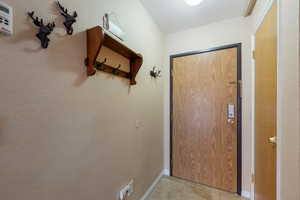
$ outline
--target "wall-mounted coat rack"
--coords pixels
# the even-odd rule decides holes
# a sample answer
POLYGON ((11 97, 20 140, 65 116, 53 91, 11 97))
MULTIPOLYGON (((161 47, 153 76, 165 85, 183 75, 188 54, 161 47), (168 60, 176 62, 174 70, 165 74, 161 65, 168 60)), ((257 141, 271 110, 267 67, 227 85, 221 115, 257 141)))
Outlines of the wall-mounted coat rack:
POLYGON ((113 74, 114 75, 125 78, 130 79, 130 84, 135 86, 136 82, 135 78, 138 72, 143 63, 143 58, 141 54, 136 53, 124 45, 107 34, 103 30, 101 26, 97 26, 93 28, 88 30, 87 31, 87 57, 85 62, 87 66, 87 76, 91 76, 95 75, 96 71, 97 70, 113 74), (97 58, 103 45, 123 56, 130 60, 130 72, 127 72, 120 70, 121 65, 114 67, 106 64, 106 59, 102 62, 95 61, 97 58))

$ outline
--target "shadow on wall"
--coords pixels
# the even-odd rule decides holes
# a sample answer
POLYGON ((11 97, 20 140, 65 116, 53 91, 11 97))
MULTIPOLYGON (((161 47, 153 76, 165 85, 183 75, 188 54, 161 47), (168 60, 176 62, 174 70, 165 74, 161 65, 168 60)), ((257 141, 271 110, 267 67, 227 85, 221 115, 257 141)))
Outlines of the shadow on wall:
MULTIPOLYGON (((28 29, 21 31, 23 32, 14 33, 13 37, 10 39, 5 41, 9 44, 12 45, 13 45, 26 41, 32 41, 39 42, 39 41, 35 36, 35 35, 37 32, 37 30, 35 34, 35 29, 38 30, 38 29, 32 26, 31 22, 27 21, 25 21, 27 27, 28 25, 28 29)), ((22 50, 29 53, 34 53, 39 51, 42 49, 39 44, 38 48, 28 48, 26 47, 22 50)))
MULTIPOLYGON (((11 45, 14 45, 18 43, 24 43, 22 51, 29 57, 33 59, 47 59, 42 61, 47 64, 51 63, 51 67, 55 70, 59 72, 69 72, 77 74, 77 77, 73 84, 74 87, 79 87, 89 78, 86 74, 86 67, 84 63, 86 56, 86 32, 79 32, 74 34, 70 36, 63 32, 64 30, 60 30, 56 27, 56 31, 52 33, 49 38, 51 40, 47 49, 43 49, 38 38, 34 35, 38 32, 38 28, 32 27, 15 34, 13 38, 7 40, 5 41, 11 45)), ((102 72, 98 72, 95 76, 100 76, 106 79, 117 79, 121 80, 123 86, 128 87, 128 92, 130 89, 128 79, 121 78, 108 74, 102 72)), ((32 26, 29 21, 27 23, 28 26, 32 26)))
MULTIPOLYGON (((6 59, 24 58, 24 60, 21 67, 26 70, 26 68, 33 68, 32 71, 36 72, 36 74, 45 72, 51 71, 58 72, 56 76, 70 76, 64 72, 75 74, 76 77, 73 83, 71 83, 73 87, 81 87, 87 79, 95 79, 86 76, 86 67, 83 60, 86 58, 86 31, 75 33, 71 36, 67 34, 63 24, 64 19, 60 14, 57 9, 55 2, 54 1, 49 13, 52 19, 44 18, 37 12, 36 16, 43 18, 46 23, 54 21, 56 25, 55 29, 49 37, 50 41, 47 49, 43 49, 39 40, 36 36, 38 32, 38 27, 35 26, 30 18, 24 13, 24 19, 22 19, 22 26, 19 26, 12 37, 4 37, 0 35, 1 42, 11 47, 11 51, 16 52, 16 55, 9 55, 6 59)), ((130 93, 130 89, 128 80, 113 76, 105 73, 100 72, 95 75, 100 76, 100 80, 115 79, 121 82, 122 86, 128 88, 128 93, 130 93)), ((76 31, 76 24, 73 25, 76 31)), ((66 79, 67 82, 70 79, 66 79)))
MULTIPOLYGON (((56 2, 53 2, 49 11, 50 18, 47 18, 39 14, 39 10, 25 10, 28 11, 37 11, 36 15, 39 19, 43 19, 45 24, 49 22, 55 22, 56 26, 54 30, 49 37, 50 40, 48 49, 43 49, 39 40, 36 36, 39 30, 39 28, 33 24, 32 20, 24 11, 24 15, 21 20, 22 26, 16 26, 14 35, 9 37, 0 34, 1 43, 6 44, 17 54, 13 55, 9 55, 6 59, 14 59, 20 57, 25 57, 22 68, 25 70, 30 62, 31 67, 42 67, 41 62, 44 67, 51 67, 50 71, 54 70, 60 72, 64 72, 75 73, 77 76, 72 86, 79 87, 87 80, 86 71, 84 63, 84 59, 86 55, 86 49, 85 32, 74 33, 74 35, 67 35, 64 25, 63 26, 64 19, 61 15, 57 7, 56 2), (38 66, 34 66, 36 62, 38 66)), ((37 69, 36 72, 39 73, 41 69, 37 69)), ((74 24, 74 28, 76 29, 76 24, 74 24)))
POLYGON ((86 74, 86 67, 84 63, 84 60, 86 56, 86 32, 80 32, 70 36, 66 36, 61 39, 53 40, 51 46, 48 51, 48 55, 49 60, 45 62, 51 62, 54 70, 64 73, 65 72, 72 73, 76 73, 77 77, 73 84, 76 87, 80 87, 88 78, 86 74), (51 58, 55 58, 54 60, 51 58))
MULTIPOLYGON (((52 33, 49 38, 51 40, 47 49, 42 49, 40 42, 35 35, 38 31, 37 28, 32 26, 31 22, 27 21, 28 28, 27 29, 17 33, 11 38, 3 41, 10 45, 15 45, 20 43, 24 43, 23 47, 22 52, 32 59, 43 59, 42 63, 46 63, 54 69, 59 72, 69 72, 77 74, 77 77, 73 84, 76 87, 80 87, 84 82, 87 78, 84 62, 85 57, 86 53, 86 49, 85 32, 80 32, 75 34, 71 36, 64 35, 60 33, 56 32, 52 33), (52 63, 50 65, 47 63, 52 63)), ((26 65, 22 66, 26 68, 26 65)))

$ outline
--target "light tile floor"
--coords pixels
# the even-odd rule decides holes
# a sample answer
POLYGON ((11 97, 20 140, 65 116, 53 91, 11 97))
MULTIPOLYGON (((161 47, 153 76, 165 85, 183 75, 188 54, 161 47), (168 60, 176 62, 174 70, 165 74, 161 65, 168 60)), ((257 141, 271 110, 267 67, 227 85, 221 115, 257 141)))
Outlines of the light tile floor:
POLYGON ((150 195, 147 200, 247 200, 237 195, 229 193, 198 184, 193 183, 172 177, 163 177, 150 195))

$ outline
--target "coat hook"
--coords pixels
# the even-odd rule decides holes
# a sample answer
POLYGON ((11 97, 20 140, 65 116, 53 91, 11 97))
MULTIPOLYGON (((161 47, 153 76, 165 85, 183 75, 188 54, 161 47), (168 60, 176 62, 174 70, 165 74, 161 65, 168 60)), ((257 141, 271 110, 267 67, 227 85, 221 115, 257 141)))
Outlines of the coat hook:
POLYGON ((104 61, 97 64, 96 67, 98 70, 104 70, 105 68, 104 64, 107 62, 107 58, 105 58, 104 61))
POLYGON ((159 70, 155 65, 152 70, 150 72, 150 76, 151 76, 155 78, 161 77, 161 70, 159 70))
POLYGON ((121 64, 119 64, 117 68, 113 69, 112 73, 114 74, 118 74, 118 70, 121 68, 121 64))
POLYGON ((100 63, 102 64, 106 63, 107 59, 106 57, 103 62, 100 63))

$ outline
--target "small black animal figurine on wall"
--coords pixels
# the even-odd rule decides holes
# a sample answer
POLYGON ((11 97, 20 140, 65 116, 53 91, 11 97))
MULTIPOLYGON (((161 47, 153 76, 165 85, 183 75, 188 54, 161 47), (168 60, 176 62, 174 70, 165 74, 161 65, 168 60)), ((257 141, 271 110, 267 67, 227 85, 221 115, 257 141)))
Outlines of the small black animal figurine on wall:
POLYGON ((63 7, 59 2, 60 1, 57 1, 57 5, 60 10, 61 15, 65 17, 65 20, 64 25, 66 28, 67 33, 68 35, 72 35, 73 33, 73 29, 72 25, 76 22, 76 17, 78 16, 76 11, 73 12, 73 15, 68 14, 68 10, 63 7))
POLYGON ((150 75, 155 78, 161 77, 161 70, 159 70, 154 66, 152 70, 150 71, 150 75))
POLYGON ((55 26, 55 23, 53 22, 46 25, 44 25, 43 19, 40 19, 40 21, 38 17, 35 17, 34 19, 34 11, 30 12, 28 12, 29 18, 30 16, 34 23, 38 28, 39 26, 39 33, 36 34, 36 37, 41 41, 41 45, 43 48, 47 48, 50 40, 48 37, 51 33, 53 30, 55 26))

